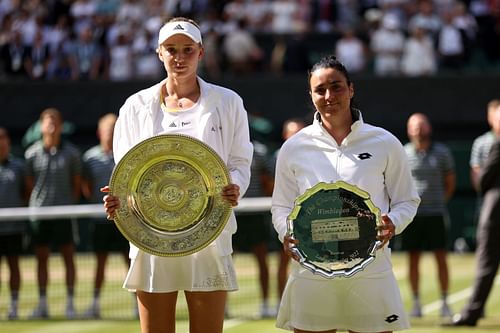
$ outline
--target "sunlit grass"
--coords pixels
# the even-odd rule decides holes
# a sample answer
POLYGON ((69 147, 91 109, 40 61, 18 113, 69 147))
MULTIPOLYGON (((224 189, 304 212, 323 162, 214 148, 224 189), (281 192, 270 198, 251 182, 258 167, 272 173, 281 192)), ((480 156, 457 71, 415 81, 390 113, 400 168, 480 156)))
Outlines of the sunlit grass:
MULTIPOLYGON (((49 289, 51 320, 35 321, 27 319, 37 301, 35 262, 32 257, 23 257, 22 262, 23 283, 20 304, 20 321, 6 321, 6 315, 9 295, 8 290, 8 270, 6 264, 2 262, 1 271, 2 287, 0 296, 0 333, 64 333, 68 332, 89 333, 136 333, 140 331, 139 323, 133 316, 133 307, 132 296, 121 287, 126 270, 121 258, 117 255, 111 257, 107 269, 107 277, 102 299, 102 320, 65 320, 63 315, 65 303, 64 270, 59 256, 53 255, 50 262, 51 281, 49 289)), ((235 260, 240 290, 230 294, 228 307, 231 318, 226 321, 224 331, 228 333, 270 333, 285 332, 274 327, 274 320, 255 320, 258 314, 260 293, 257 282, 258 274, 254 258, 247 254, 236 254, 235 260)), ((472 254, 465 255, 450 255, 449 260, 451 281, 450 286, 450 297, 471 286, 474 278, 475 262, 472 254)), ((76 294, 77 311, 82 314, 91 301, 93 285, 94 259, 91 254, 80 254, 77 259, 78 279, 76 294)), ((421 298, 424 305, 432 304, 440 298, 434 259, 430 254, 422 256, 421 269, 421 298)), ((474 333, 483 333, 500 332, 500 281, 499 279, 489 298, 486 311, 486 318, 480 321, 478 327, 474 328, 474 333)), ((467 329, 445 328, 440 326, 441 320, 437 307, 419 319, 411 319, 412 327, 408 333, 438 333, 471 331, 467 329)), ((409 311, 411 304, 410 290, 407 278, 407 260, 405 254, 395 252, 393 256, 394 270, 399 283, 405 306, 409 311)), ((188 332, 187 313, 184 299, 181 294, 178 303, 178 316, 177 333, 188 332)), ((276 276, 277 260, 273 253, 269 258, 271 277, 276 276)), ((468 298, 463 296, 450 306, 458 313, 468 298)), ((276 280, 272 278, 271 284, 272 304, 276 303, 276 280)))

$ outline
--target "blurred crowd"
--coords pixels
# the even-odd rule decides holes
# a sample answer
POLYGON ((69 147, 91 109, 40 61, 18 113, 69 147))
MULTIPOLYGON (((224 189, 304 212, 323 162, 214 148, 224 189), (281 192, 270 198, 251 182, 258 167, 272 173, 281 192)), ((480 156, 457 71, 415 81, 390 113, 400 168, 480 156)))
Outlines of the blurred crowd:
POLYGON ((418 0, 234 0, 230 1, 194 0, 0 0, 0 79, 75 80, 106 80, 157 79, 162 73, 160 60, 154 54, 159 27, 170 17, 183 16, 195 19, 200 25, 204 38, 205 55, 202 69, 205 75, 213 78, 225 74, 242 74, 263 71, 280 73, 306 70, 315 55, 309 50, 314 36, 323 36, 319 47, 324 53, 333 51, 352 73, 372 73, 379 76, 396 75, 418 76, 434 74, 439 71, 460 71, 473 67, 480 70, 500 67, 500 0, 418 0), (271 41, 271 47, 262 46, 262 40, 271 41))

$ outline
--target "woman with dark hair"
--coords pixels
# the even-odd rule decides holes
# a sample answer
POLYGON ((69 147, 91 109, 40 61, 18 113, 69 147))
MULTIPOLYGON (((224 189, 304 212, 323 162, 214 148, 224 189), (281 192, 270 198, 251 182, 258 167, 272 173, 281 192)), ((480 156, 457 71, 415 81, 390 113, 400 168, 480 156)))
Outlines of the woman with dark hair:
POLYGON ((408 318, 404 311, 397 282, 393 273, 388 242, 394 235, 402 232, 415 215, 420 199, 414 186, 404 150, 399 140, 386 130, 364 123, 361 112, 353 106, 354 86, 345 67, 333 56, 326 56, 313 66, 309 74, 310 95, 316 111, 313 124, 304 128, 284 143, 278 156, 272 206, 273 223, 286 252, 293 258, 291 272, 283 295, 277 320, 277 327, 298 332, 335 332, 339 329, 347 329, 351 332, 388 332, 410 328, 408 318), (297 256, 290 247, 299 244, 287 231, 287 219, 294 207, 295 198, 320 182, 333 183, 342 180, 368 192, 373 203, 381 210, 381 223, 377 238, 381 243, 372 262, 361 271, 348 278, 340 277, 329 279, 316 275, 299 265, 297 256))

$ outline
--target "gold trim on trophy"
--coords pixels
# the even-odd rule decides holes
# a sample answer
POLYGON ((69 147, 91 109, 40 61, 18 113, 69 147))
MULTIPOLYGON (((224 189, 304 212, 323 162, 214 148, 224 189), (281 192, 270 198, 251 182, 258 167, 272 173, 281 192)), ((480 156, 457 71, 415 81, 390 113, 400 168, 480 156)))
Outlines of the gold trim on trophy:
POLYGON ((163 134, 142 141, 128 151, 114 168, 110 182, 110 193, 120 198, 121 205, 117 210, 115 216, 116 225, 125 238, 140 249, 151 254, 161 256, 183 256, 197 252, 210 244, 222 231, 230 216, 231 207, 221 196, 222 189, 231 182, 226 165, 213 149, 201 141, 189 136, 178 134, 163 134))

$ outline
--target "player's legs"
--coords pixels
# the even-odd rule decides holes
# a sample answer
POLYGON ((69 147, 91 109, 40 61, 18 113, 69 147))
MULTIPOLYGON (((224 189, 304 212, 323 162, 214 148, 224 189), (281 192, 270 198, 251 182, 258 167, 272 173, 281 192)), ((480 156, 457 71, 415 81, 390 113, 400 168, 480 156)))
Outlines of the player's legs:
POLYGON ((76 272, 74 258, 75 247, 73 243, 67 243, 60 246, 60 251, 63 258, 66 273, 65 275, 65 279, 67 291, 67 302, 66 307, 65 314, 68 319, 72 319, 76 316, 74 305, 74 289, 76 277, 76 272))
POLYGON ((419 270, 419 264, 421 255, 421 251, 412 250, 408 252, 409 256, 409 270, 408 272, 413 299, 413 304, 412 309, 410 315, 414 317, 421 317, 422 315, 421 305, 419 295, 419 279, 420 275, 419 270))
POLYGON ((259 279, 261 294, 263 300, 268 300, 269 292, 269 271, 267 261, 267 256, 268 252, 266 243, 261 243, 253 246, 252 251, 256 258, 258 266, 259 272, 259 279))
POLYGON ((409 254, 409 275, 411 288, 412 292, 415 296, 419 294, 419 264, 421 253, 420 251, 410 251, 409 254))
POLYGON ((442 294, 447 294, 449 285, 449 275, 447 262, 446 257, 446 250, 437 250, 433 252, 436 260, 438 271, 438 276, 441 290, 442 294))
POLYGON ((63 259, 66 271, 65 279, 66 285, 68 289, 74 289, 75 282, 76 276, 76 272, 74 260, 74 256, 75 248, 73 243, 66 243, 68 244, 61 245, 60 249, 63 259))
MULTIPOLYGON (((178 292, 160 293, 150 293, 138 290, 136 294, 139 307, 140 324, 141 328, 141 333, 175 333, 175 315, 177 296, 178 292)), ((208 326, 210 319, 205 322, 208 326)))
POLYGON ((222 333, 223 331, 224 312, 227 295, 227 291, 195 292, 184 291, 186 297, 189 313, 189 317, 190 333, 222 333))
POLYGON ((37 261, 37 271, 38 287, 40 292, 45 292, 47 288, 48 280, 48 259, 50 254, 50 250, 48 245, 35 245, 35 253, 37 261))
POLYGON ((96 272, 94 284, 94 289, 96 292, 101 290, 102 286, 104 282, 105 272, 105 268, 107 261, 108 257, 108 253, 106 252, 99 252, 95 254, 96 256, 96 272))
POLYGON ((19 265, 19 256, 17 255, 9 255, 11 256, 7 256, 7 261, 9 269, 10 275, 9 285, 11 293, 16 292, 14 293, 18 293, 20 288, 21 280, 20 270, 19 265))

